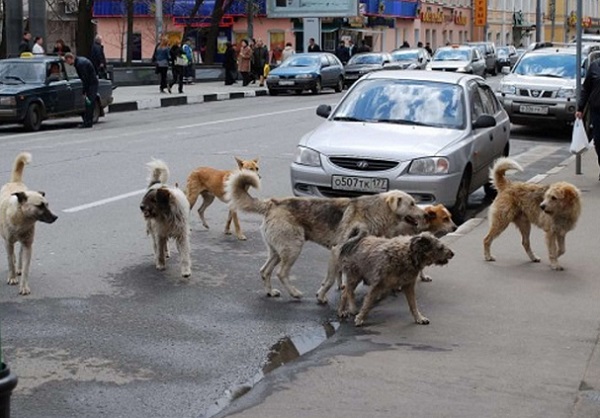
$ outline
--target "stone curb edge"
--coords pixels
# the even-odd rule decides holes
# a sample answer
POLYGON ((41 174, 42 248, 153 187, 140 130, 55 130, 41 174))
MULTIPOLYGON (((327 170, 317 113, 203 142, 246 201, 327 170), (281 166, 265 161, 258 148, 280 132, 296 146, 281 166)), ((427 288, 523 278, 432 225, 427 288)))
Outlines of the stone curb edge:
POLYGON ((108 107, 108 113, 127 112, 148 109, 160 108, 208 102, 220 101, 253 97, 268 96, 268 90, 255 90, 253 91, 240 91, 217 93, 211 93, 193 96, 181 95, 172 95, 168 97, 159 97, 134 101, 129 101, 110 104, 108 107))

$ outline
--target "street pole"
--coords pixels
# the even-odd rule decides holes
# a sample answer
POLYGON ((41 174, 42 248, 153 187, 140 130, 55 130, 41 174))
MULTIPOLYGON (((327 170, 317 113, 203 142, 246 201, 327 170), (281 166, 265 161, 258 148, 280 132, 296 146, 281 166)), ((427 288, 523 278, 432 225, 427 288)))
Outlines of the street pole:
MULTIPOLYGON (((576 13, 577 20, 576 25, 576 59, 577 67, 578 71, 576 71, 576 99, 578 104, 581 93, 582 86, 581 75, 582 51, 581 40, 582 42, 582 0, 577 0, 576 13)), ((581 159, 581 152, 576 155, 576 174, 582 174, 581 159)))
POLYGON ((5 18, 5 25, 6 47, 7 57, 14 57, 18 56, 19 45, 23 37, 23 0, 5 0, 5 6, 4 10, 5 18))
POLYGON ((156 40, 156 44, 159 43, 163 33, 163 11, 162 0, 155 0, 155 20, 156 40))
MULTIPOLYGON (((29 1, 28 5, 29 11, 29 31, 31 32, 33 39, 39 36, 45 41, 47 41, 46 36, 47 31, 46 26, 47 28, 46 5, 46 1, 29 1)), ((45 48, 46 49, 50 46, 46 44, 45 48)))
POLYGON ((543 40, 541 39, 542 23, 541 0, 536 0, 536 42, 540 42, 543 40))

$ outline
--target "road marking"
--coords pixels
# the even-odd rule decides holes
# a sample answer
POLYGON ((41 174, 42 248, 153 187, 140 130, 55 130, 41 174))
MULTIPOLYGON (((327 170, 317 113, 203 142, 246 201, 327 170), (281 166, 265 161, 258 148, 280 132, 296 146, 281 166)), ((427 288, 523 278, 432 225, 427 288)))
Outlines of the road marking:
POLYGON ((112 197, 100 200, 86 204, 62 210, 67 213, 73 213, 104 205, 110 203, 121 200, 138 195, 143 194, 148 189, 142 189, 112 197))
POLYGON ((554 146, 540 145, 529 149, 526 151, 511 158, 515 160, 523 167, 529 166, 538 161, 554 154, 557 150, 561 148, 560 146, 554 146))

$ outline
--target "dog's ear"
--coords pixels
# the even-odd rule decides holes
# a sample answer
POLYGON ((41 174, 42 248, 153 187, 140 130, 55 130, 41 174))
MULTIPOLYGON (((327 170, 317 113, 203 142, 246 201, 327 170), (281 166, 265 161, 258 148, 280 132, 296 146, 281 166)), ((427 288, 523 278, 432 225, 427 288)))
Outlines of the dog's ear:
POLYGON ((242 169, 243 167, 243 163, 244 161, 236 156, 234 156, 235 159, 239 169, 242 169))
POLYGON ((425 219, 429 221, 433 220, 437 217, 437 213, 434 207, 426 207, 425 210, 425 219))
POLYGON ((257 165, 259 162, 259 157, 255 157, 257 158, 253 159, 253 163, 254 161, 257 165))
POLYGON ((27 194, 24 192, 15 192, 17 193, 13 193, 12 195, 17 197, 18 201, 18 203, 22 204, 26 202, 27 200, 27 194))
POLYGON ((159 188, 156 192, 156 196, 157 204, 160 206, 168 206, 170 202, 171 196, 171 194, 168 189, 163 188, 159 188))
POLYGON ((400 205, 401 205, 402 198, 396 195, 386 196, 385 200, 391 211, 395 213, 400 205))
POLYGON ((435 238, 431 235, 426 233, 422 233, 411 238, 410 242, 411 256, 414 264, 418 265, 422 255, 432 250, 434 246, 434 242, 435 238))
POLYGON ((45 192, 43 191, 38 191, 38 192, 41 196, 45 197, 45 192))

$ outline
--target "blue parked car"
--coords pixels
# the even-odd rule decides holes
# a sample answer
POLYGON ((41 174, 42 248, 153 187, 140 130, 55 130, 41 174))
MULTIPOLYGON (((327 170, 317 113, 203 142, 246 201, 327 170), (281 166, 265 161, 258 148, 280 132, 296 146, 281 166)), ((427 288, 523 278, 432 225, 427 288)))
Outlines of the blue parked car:
POLYGON ((344 67, 340 60, 334 55, 330 53, 304 53, 293 55, 276 68, 270 72, 267 78, 267 85, 270 95, 276 95, 280 92, 285 91, 293 91, 297 94, 301 94, 305 90, 309 90, 314 94, 320 93, 323 88, 329 87, 333 88, 336 92, 342 92, 344 85, 344 67))

